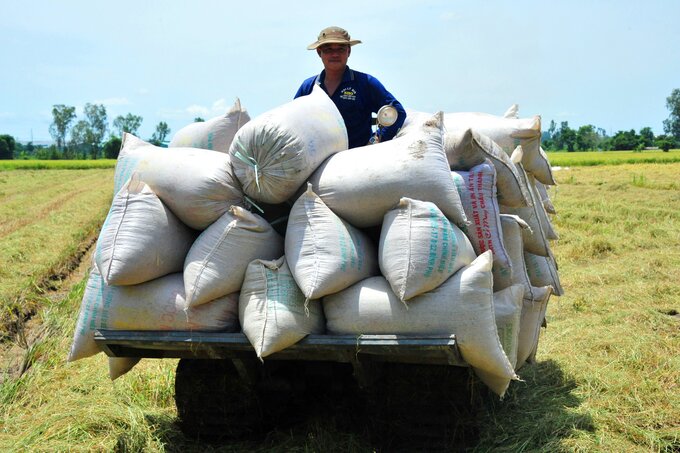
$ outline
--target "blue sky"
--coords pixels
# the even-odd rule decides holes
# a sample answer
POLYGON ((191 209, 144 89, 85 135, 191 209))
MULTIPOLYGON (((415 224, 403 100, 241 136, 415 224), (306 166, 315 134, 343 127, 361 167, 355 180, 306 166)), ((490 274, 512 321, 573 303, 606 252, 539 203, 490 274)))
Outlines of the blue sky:
POLYGON ((541 114, 545 131, 552 121, 568 121, 572 128, 591 123, 610 132, 651 127, 657 135, 663 132, 662 121, 669 116, 664 101, 674 88, 680 88, 680 0, 616 1, 386 0, 382 2, 348 1, 332 4, 316 0, 227 2, 223 1, 68 1, 0 0, 0 134, 7 133, 21 140, 49 140, 52 104, 75 105, 80 119, 85 102, 105 104, 110 124, 116 116, 131 113, 144 117, 139 136, 149 138, 160 120, 168 123, 172 134, 198 116, 209 118, 223 114, 238 97, 253 117, 291 100, 303 79, 321 71, 318 55, 305 49, 323 27, 336 24, 364 43, 353 48, 349 66, 377 77, 408 108, 425 111, 504 113, 511 104, 518 103, 521 118, 541 114))

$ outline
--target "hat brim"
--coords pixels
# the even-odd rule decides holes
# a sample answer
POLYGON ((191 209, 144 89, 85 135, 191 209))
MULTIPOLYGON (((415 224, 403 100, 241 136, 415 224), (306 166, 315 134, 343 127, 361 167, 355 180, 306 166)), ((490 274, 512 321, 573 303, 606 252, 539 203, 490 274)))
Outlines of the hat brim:
POLYGON ((321 46, 327 44, 348 44, 349 46, 353 46, 363 42, 359 40, 350 40, 350 41, 338 39, 327 39, 322 41, 317 41, 307 46, 307 50, 312 50, 316 49, 321 46))

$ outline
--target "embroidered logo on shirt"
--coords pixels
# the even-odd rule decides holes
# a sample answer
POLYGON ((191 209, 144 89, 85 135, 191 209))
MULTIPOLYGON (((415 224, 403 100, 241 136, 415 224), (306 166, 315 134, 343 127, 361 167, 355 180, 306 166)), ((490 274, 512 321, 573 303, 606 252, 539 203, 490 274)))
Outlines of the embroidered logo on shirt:
POLYGON ((343 88, 340 92, 340 99, 354 101, 356 100, 356 91, 354 88, 350 87, 345 87, 347 88, 343 88))

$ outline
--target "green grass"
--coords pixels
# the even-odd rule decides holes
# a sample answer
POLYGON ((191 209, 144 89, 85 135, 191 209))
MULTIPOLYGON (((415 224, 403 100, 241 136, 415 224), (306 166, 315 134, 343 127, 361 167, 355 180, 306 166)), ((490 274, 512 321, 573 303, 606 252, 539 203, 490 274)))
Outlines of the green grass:
POLYGON ((52 285, 64 275, 84 242, 93 240, 107 212, 112 198, 113 184, 113 169, 54 170, 48 172, 39 170, 0 171, 0 336, 5 336, 13 331, 12 323, 19 321, 40 306, 39 297, 42 291, 52 285))
POLYGON ((548 312, 548 329, 542 334, 537 365, 521 373, 527 384, 513 385, 505 402, 492 404, 486 422, 494 428, 484 431, 482 444, 497 451, 677 451, 680 446, 680 319, 672 315, 680 310, 680 285, 677 278, 680 265, 680 193, 676 182, 680 164, 657 165, 641 164, 620 166, 580 167, 556 172, 559 185, 550 191, 558 212, 553 221, 561 238, 555 249, 565 296, 552 299, 548 312))
MULTIPOLYGON (((559 185, 549 190, 558 214, 552 220, 562 239, 553 245, 566 295, 549 301, 548 327, 541 335, 536 364, 521 369, 522 382, 513 382, 503 402, 483 391, 477 419, 481 437, 475 451, 540 452, 677 452, 680 448, 680 286, 677 278, 680 267, 680 193, 676 182, 680 163, 579 167, 555 172, 559 185)), ((176 416, 173 400, 174 360, 143 360, 136 368, 112 384, 108 379, 106 358, 102 354, 66 365, 65 361, 85 283, 81 281, 66 298, 41 300, 39 335, 16 342, 17 360, 28 368, 22 376, 8 379, 0 385, 0 451, 165 451, 169 452, 228 451, 371 451, 371 445, 355 434, 337 430, 331 421, 316 420, 294 431, 274 432, 260 442, 227 444, 220 446, 197 443, 183 437, 174 423, 176 416)))
POLYGON ((116 164, 116 159, 101 159, 97 160, 0 160, 0 171, 21 170, 43 170, 47 169, 52 170, 56 169, 65 170, 96 169, 105 169, 114 168, 116 164))
POLYGON ((547 152, 551 165, 563 167, 580 166, 617 165, 626 164, 653 163, 671 163, 680 162, 680 150, 671 150, 667 152, 652 150, 638 152, 634 151, 573 152, 547 152))

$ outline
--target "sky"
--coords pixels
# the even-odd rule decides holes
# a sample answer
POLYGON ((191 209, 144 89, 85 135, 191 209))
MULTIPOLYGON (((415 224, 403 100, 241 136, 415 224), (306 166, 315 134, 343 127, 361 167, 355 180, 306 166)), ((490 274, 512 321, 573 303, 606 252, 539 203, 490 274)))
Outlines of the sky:
POLYGON ((238 97, 252 118, 290 101, 302 81, 323 69, 317 54, 306 49, 324 27, 338 25, 363 42, 352 48, 349 67, 375 76, 408 109, 427 112, 482 112, 501 115, 513 104, 518 104, 520 118, 541 115, 543 130, 567 120, 571 128, 591 124, 611 133, 650 126, 656 135, 663 133, 663 120, 670 116, 665 101, 674 88, 680 88, 680 0, 424 0, 346 1, 336 3, 304 0, 288 1, 166 1, 0 0, 0 134, 9 134, 21 141, 50 141, 51 107, 56 104, 75 106, 78 119, 84 119, 83 106, 88 103, 105 105, 110 125, 117 116, 131 113, 144 118, 138 136, 148 140, 161 120, 168 123, 172 135, 198 116, 207 119, 225 114, 238 97))

